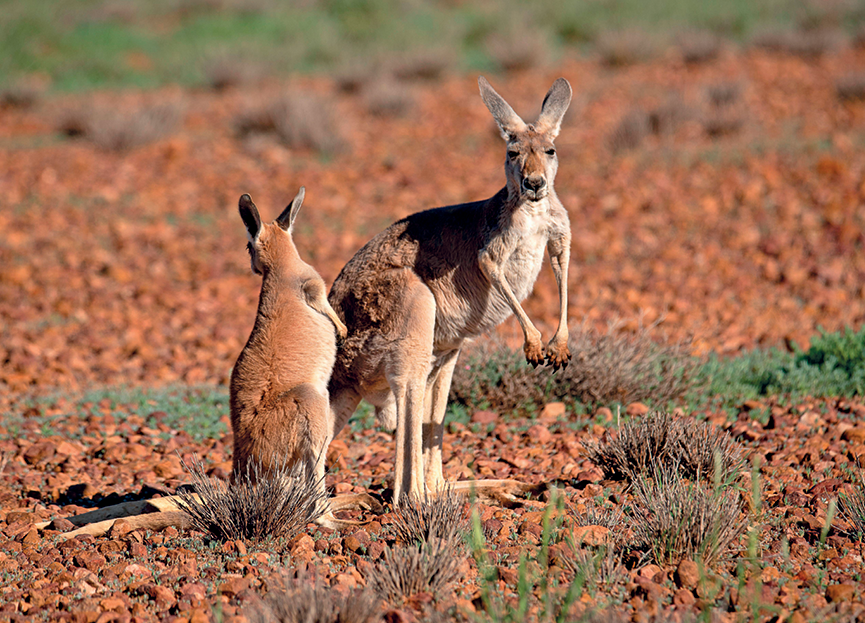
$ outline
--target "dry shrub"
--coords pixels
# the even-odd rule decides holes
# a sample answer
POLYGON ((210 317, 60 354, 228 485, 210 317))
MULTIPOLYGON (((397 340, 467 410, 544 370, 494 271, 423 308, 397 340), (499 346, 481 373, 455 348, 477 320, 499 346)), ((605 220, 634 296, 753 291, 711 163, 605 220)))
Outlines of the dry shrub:
POLYGON ((610 67, 622 67, 632 65, 649 59, 655 55, 656 46, 653 40, 644 32, 638 29, 625 29, 616 31, 608 31, 601 34, 598 38, 596 44, 602 63, 610 67))
POLYGON ((169 134, 178 125, 182 115, 182 108, 177 102, 168 102, 129 111, 115 108, 99 107, 83 107, 69 112, 61 119, 60 130, 68 136, 87 139, 103 149, 111 151, 125 151, 157 140, 169 134))
POLYGON ((406 546, 426 544, 436 539, 460 544, 469 527, 468 517, 465 511, 466 498, 448 488, 437 495, 421 499, 410 495, 401 499, 399 504, 394 510, 394 521, 392 525, 397 538, 406 546))
POLYGON ((420 50, 410 54, 406 57, 393 65, 392 72, 397 79, 411 81, 415 80, 428 81, 433 81, 441 79, 448 69, 456 64, 456 57, 452 50, 444 48, 420 50))
POLYGON ((840 77, 836 82, 836 92, 839 99, 844 100, 861 100, 865 99, 865 72, 853 72, 840 77))
POLYGON ((306 148, 325 153, 336 153, 342 149, 343 145, 333 104, 327 99, 311 94, 302 94, 286 93, 261 106, 251 108, 239 116, 236 122, 237 131, 242 135, 257 133, 275 133, 289 148, 306 148))
POLYGON ((696 30, 683 33, 677 38, 677 43, 683 59, 686 63, 693 64, 704 63, 714 60, 719 55, 722 45, 720 37, 711 31, 701 30, 696 30))
POLYGON ((854 487, 852 493, 841 493, 839 497, 839 509, 842 518, 849 523, 852 528, 852 532, 861 540, 865 539, 865 476, 860 468, 858 476, 858 482, 854 483, 854 487))
POLYGON ((381 73, 377 63, 353 59, 342 66, 334 73, 334 80, 337 87, 341 92, 348 94, 356 94, 362 91, 366 85, 378 78, 381 73))
POLYGON ((608 591, 617 585, 626 583, 628 576, 628 572, 623 563, 623 554, 610 544, 596 548, 585 548, 568 537, 566 554, 556 557, 556 562, 566 569, 583 578, 584 586, 590 589, 608 591))
POLYGON ((741 85, 736 82, 720 82, 707 86, 706 92, 709 102, 713 107, 724 108, 732 105, 736 103, 740 97, 741 93, 741 85))
POLYGON ((438 598, 458 576, 460 566, 463 559, 461 551, 453 541, 433 538, 420 548, 413 547, 388 548, 384 551, 383 560, 372 569, 368 581, 373 588, 390 602, 397 603, 419 593, 428 593, 438 598))
POLYGON ((656 342, 653 337, 659 323, 640 324, 634 334, 620 331, 621 323, 611 322, 604 334, 584 323, 573 331, 569 344, 573 358, 563 374, 556 377, 558 384, 557 395, 574 398, 584 403, 627 403, 649 401, 656 405, 664 405, 680 397, 694 386, 699 363, 690 353, 690 342, 686 340, 668 344, 656 342))
POLYGON ((414 107, 414 95, 410 89, 390 77, 382 77, 367 84, 363 90, 363 99, 367 109, 371 114, 383 117, 403 117, 414 107))
POLYGON ((522 33, 510 34, 494 33, 487 38, 485 42, 486 51, 496 64, 502 69, 509 72, 516 71, 522 71, 542 65, 547 61, 549 54, 546 42, 547 38, 545 34, 538 32, 520 32, 522 33))
POLYGON ((634 149, 640 146, 651 130, 651 125, 649 115, 644 110, 636 109, 627 113, 620 121, 607 138, 607 143, 612 152, 616 153, 627 150, 634 149))
POLYGON ((843 41, 843 35, 834 29, 815 29, 811 30, 767 30, 757 33, 752 39, 752 46, 772 52, 791 54, 808 59, 817 58, 838 47, 843 41))
POLYGON ((372 623, 381 621, 381 612, 380 601, 372 591, 368 590, 343 593, 324 586, 318 581, 301 576, 295 579, 282 578, 272 581, 272 586, 262 600, 251 607, 250 620, 254 623, 372 623))
POLYGON ((713 108, 704 115, 703 122, 703 128, 707 135, 713 138, 733 135, 740 131, 744 124, 743 116, 737 111, 726 108, 713 108))
POLYGON ((183 465, 191 473, 193 492, 179 491, 181 508, 190 516, 193 526, 217 540, 235 540, 240 539, 256 541, 283 537, 291 539, 319 517, 326 505, 326 494, 320 481, 305 469, 303 462, 296 462, 293 466, 277 461, 272 469, 264 471, 256 461, 249 462, 246 472, 229 484, 207 476, 200 462, 196 461, 190 466, 183 465))
POLYGON ((604 445, 592 440, 587 441, 585 445, 588 458, 602 469, 607 478, 633 481, 657 464, 668 464, 671 460, 671 455, 676 445, 674 437, 675 433, 672 416, 664 412, 651 412, 641 419, 625 423, 619 430, 617 436, 604 445))
POLYGON ((685 103, 681 95, 676 94, 671 96, 662 104, 651 110, 648 115, 649 127, 652 133, 658 135, 669 135, 675 133, 678 128, 684 123, 693 117, 693 112, 685 103))
POLYGON ((204 65, 204 72, 207 82, 213 89, 220 91, 257 81, 263 76, 262 68, 258 65, 249 61, 226 55, 220 55, 207 60, 204 65))
POLYGON ((573 514, 573 519, 574 525, 582 527, 589 526, 601 526, 609 529, 615 531, 622 527, 623 515, 620 509, 612 510, 608 508, 593 507, 588 509, 581 513, 573 514))
POLYGON ((674 467, 657 465, 652 469, 651 478, 639 478, 634 483, 634 498, 632 528, 639 546, 647 549, 658 565, 674 565, 686 559, 699 560, 709 566, 726 554, 745 530, 747 519, 742 510, 741 495, 728 490, 710 488, 699 483, 685 481, 674 467))
POLYGON ((467 406, 470 410, 488 408, 502 412, 512 412, 542 405, 551 398, 590 405, 647 401, 657 405, 664 405, 678 398, 695 386, 699 362, 690 355, 688 341, 665 345, 652 339, 658 323, 646 326, 640 325, 635 333, 622 333, 619 323, 611 323, 604 334, 585 324, 572 328, 569 345, 573 358, 567 367, 554 374, 546 367, 534 369, 525 363, 523 352, 510 349, 500 340, 493 338, 475 347, 456 367, 451 388, 450 400, 467 406))
POLYGON ((685 477, 725 483, 734 479, 744 466, 741 447, 727 434, 717 430, 708 423, 685 419, 674 420, 667 412, 651 412, 641 419, 625 423, 620 429, 617 436, 603 446, 592 440, 585 445, 589 459, 604 471, 606 478, 635 481, 652 470, 653 466, 662 465, 676 470, 685 477))
POLYGON ((0 90, 0 108, 6 107, 11 108, 29 108, 35 105, 41 99, 47 88, 47 81, 35 76, 28 76, 17 80, 0 90))
POLYGON ((718 483, 727 483, 734 479, 745 466, 742 449, 728 434, 719 431, 706 422, 684 419, 674 421, 673 427, 671 456, 683 476, 699 480, 701 479, 718 483))

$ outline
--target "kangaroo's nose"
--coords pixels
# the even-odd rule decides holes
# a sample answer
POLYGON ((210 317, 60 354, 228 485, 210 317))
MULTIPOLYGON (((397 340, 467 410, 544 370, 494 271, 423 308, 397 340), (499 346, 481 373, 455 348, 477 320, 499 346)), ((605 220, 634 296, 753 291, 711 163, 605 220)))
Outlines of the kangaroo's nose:
POLYGON ((534 192, 538 191, 544 187, 546 183, 544 177, 531 177, 529 178, 524 178, 523 182, 523 186, 525 190, 529 190, 534 192))

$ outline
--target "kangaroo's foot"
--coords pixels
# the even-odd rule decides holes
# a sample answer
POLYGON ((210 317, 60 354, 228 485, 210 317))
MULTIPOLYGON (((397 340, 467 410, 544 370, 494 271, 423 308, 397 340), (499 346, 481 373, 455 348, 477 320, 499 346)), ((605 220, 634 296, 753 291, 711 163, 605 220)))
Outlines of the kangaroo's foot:
POLYGON ((532 484, 510 479, 501 480, 472 480, 452 482, 448 486, 452 491, 465 495, 474 495, 485 502, 489 502, 509 508, 522 506, 522 500, 534 495, 538 496, 547 489, 547 483, 532 484))
POLYGON ((361 520, 351 520, 334 517, 335 512, 350 510, 368 511, 376 515, 382 514, 384 510, 382 506, 375 498, 365 493, 358 494, 346 494, 334 496, 327 501, 328 511, 316 520, 316 524, 333 529, 342 529, 350 527, 360 526, 368 524, 373 519, 361 520))

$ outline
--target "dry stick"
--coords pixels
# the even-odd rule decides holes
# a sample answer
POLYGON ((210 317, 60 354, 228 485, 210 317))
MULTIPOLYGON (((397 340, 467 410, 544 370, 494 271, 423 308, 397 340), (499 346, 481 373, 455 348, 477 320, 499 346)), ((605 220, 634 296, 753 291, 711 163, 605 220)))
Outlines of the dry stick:
MULTIPOLYGON (((59 534, 60 538, 65 540, 84 534, 99 536, 106 534, 118 519, 123 519, 134 529, 160 530, 170 526, 181 529, 190 528, 191 524, 188 515, 177 505, 178 495, 144 500, 128 502, 95 510, 68 518, 70 522, 79 527, 75 530, 59 534)), ((332 512, 348 509, 364 509, 381 515, 383 509, 375 499, 366 494, 346 494, 333 497, 329 502, 332 512)), ((372 520, 360 521, 344 520, 325 516, 322 525, 333 529, 364 525, 372 520)), ((42 522, 34 525, 39 531, 44 529, 52 522, 42 522)))

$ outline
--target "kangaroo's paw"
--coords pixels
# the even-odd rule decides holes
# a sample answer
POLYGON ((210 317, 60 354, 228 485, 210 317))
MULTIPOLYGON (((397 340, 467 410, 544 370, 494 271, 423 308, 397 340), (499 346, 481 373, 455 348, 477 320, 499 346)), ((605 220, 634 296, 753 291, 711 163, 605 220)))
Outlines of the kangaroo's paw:
POLYGON ((566 341, 559 342, 554 339, 548 345, 546 349, 546 364, 553 366, 554 370, 567 367, 571 358, 571 354, 566 341))
POLYGON ((524 352, 528 363, 535 367, 544 363, 545 357, 543 345, 539 338, 536 340, 526 341, 524 344, 524 352))

